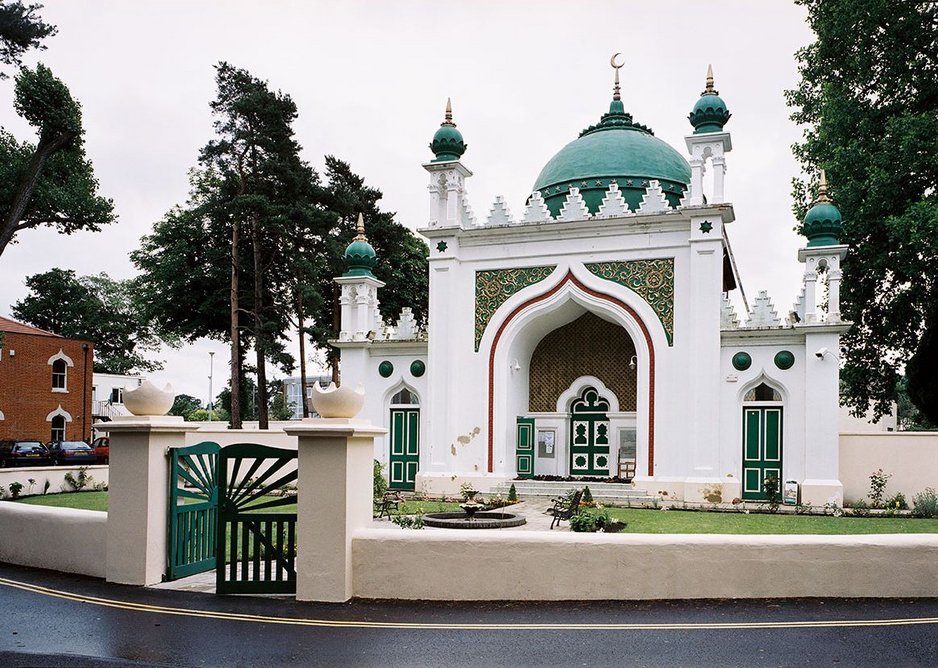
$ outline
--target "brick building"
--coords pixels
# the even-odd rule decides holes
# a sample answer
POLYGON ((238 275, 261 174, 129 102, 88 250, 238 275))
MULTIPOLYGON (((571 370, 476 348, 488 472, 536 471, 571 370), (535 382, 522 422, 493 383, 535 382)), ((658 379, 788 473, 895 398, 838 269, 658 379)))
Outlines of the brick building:
POLYGON ((91 413, 92 390, 93 346, 90 342, 70 339, 0 316, 0 331, 2 338, 0 345, 0 439, 31 438, 46 441, 56 439, 83 440, 90 437, 92 424, 91 413))

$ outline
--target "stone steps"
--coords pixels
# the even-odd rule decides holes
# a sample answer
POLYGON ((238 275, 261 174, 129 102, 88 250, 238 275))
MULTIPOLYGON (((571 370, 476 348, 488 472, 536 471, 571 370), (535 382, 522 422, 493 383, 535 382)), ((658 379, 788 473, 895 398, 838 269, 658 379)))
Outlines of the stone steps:
POLYGON ((509 488, 513 483, 520 499, 531 497, 556 497, 564 495, 574 489, 582 489, 585 485, 589 487, 594 500, 624 505, 653 505, 661 498, 650 494, 644 489, 639 489, 630 483, 593 483, 578 481, 540 481, 526 480, 522 481, 514 480, 494 486, 487 494, 498 495, 507 498, 509 488))

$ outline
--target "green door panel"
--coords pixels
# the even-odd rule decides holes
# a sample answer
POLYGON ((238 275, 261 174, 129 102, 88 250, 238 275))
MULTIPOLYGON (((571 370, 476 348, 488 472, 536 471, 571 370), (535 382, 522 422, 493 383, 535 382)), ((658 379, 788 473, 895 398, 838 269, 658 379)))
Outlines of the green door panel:
POLYGON ((415 489, 415 481, 419 466, 419 409, 399 409, 395 408, 390 411, 391 420, 389 475, 389 485, 390 489, 411 491, 415 489))
POLYGON ((526 478, 532 478, 534 474, 534 443, 535 421, 533 418, 521 417, 517 417, 516 466, 517 475, 526 478))
POLYGON ((763 487, 763 482, 766 478, 773 477, 777 478, 781 489, 783 465, 782 460, 783 447, 782 442, 782 407, 747 407, 743 409, 743 447, 742 496, 743 500, 763 501, 767 500, 763 487))

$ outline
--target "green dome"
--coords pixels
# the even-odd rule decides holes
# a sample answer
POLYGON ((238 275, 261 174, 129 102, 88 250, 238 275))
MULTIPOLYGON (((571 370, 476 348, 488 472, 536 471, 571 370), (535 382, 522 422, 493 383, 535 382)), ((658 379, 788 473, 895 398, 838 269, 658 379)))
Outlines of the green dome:
POLYGON ((688 116, 688 120, 695 129, 694 134, 714 132, 721 132, 724 126, 731 116, 726 104, 714 88, 712 67, 708 66, 706 86, 699 99, 688 116))
POLYGON ((842 217, 837 207, 828 201, 819 201, 806 214, 800 233, 809 239, 807 247, 838 245, 840 236, 842 232, 842 217))
POLYGON ((352 242, 346 249, 344 257, 347 269, 343 277, 355 277, 366 276, 373 277, 372 269, 375 265, 377 260, 375 250, 365 238, 363 216, 359 214, 357 229, 357 235, 352 242))
POLYGON ((825 170, 821 169, 818 195, 813 206, 806 215, 800 233, 809 239, 807 247, 814 247, 834 245, 839 245, 839 239, 843 230, 841 214, 836 206, 832 203, 827 193, 827 184, 825 170))
POLYGON ((466 150, 467 146, 464 142, 461 134, 452 120, 451 102, 448 98, 444 121, 436 132, 430 145, 429 145, 435 156, 433 162, 438 162, 454 160, 458 160, 466 150))
POLYGON ((689 183, 691 174, 687 161, 671 146, 654 136, 650 129, 633 121, 631 114, 624 112, 621 100, 613 99, 609 113, 603 115, 599 123, 584 130, 577 139, 563 147, 542 169, 533 187, 533 191, 540 191, 552 215, 557 217, 571 187, 578 188, 590 212, 596 213, 611 183, 616 182, 630 209, 636 211, 651 179, 658 180, 670 205, 676 208, 689 183))

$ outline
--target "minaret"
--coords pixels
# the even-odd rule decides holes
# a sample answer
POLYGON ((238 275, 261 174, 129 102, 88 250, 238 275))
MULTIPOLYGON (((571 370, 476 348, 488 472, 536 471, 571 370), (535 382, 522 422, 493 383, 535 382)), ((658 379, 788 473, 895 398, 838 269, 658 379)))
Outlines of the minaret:
POLYGON ((471 212, 466 199, 465 179, 473 175, 459 160, 466 150, 467 146, 453 119, 451 100, 448 97, 443 122, 434 135, 430 147, 436 158, 422 166, 430 173, 430 205, 428 226, 432 228, 443 227, 462 227, 467 228, 473 225, 471 212))
POLYGON ((805 216, 800 232, 808 239, 806 246, 798 251, 798 259, 805 264, 804 283, 805 304, 804 324, 810 324, 822 321, 829 323, 839 323, 841 319, 839 305, 839 285, 841 278, 840 265, 849 247, 840 244, 839 238, 843 230, 841 214, 828 195, 826 173, 822 168, 820 173, 818 194, 812 207, 805 216), (826 271, 828 292, 826 314, 818 312, 817 301, 818 270, 826 271))
POLYGON ((691 184, 687 203, 692 206, 699 206, 705 204, 716 204, 725 202, 724 183, 726 168, 724 154, 732 150, 730 134, 722 129, 731 116, 725 103, 714 86, 712 66, 708 65, 705 89, 687 118, 694 128, 694 133, 685 137, 687 147, 691 157, 689 161, 692 172, 691 184), (705 197, 703 190, 703 176, 709 158, 714 169, 713 190, 710 197, 705 197))
POLYGON ((372 274, 372 270, 377 261, 376 253, 366 238, 363 215, 359 213, 357 224, 357 234, 345 252, 347 271, 341 276, 334 279, 341 287, 340 303, 341 307, 341 321, 339 341, 367 343, 379 330, 381 325, 378 296, 378 289, 386 285, 372 274))

